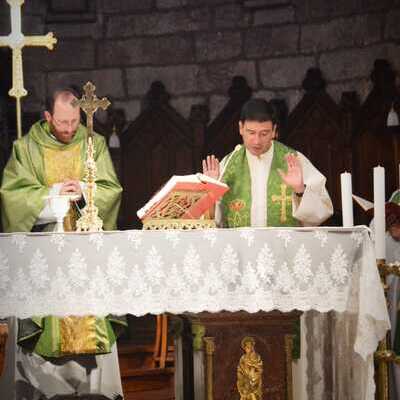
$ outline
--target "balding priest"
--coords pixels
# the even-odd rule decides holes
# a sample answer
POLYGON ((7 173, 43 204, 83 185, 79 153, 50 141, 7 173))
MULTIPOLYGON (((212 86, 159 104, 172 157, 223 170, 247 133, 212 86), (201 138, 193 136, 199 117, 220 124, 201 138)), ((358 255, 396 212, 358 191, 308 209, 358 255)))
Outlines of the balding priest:
MULTIPOLYGON (((245 103, 241 111, 239 126, 239 132, 242 137, 243 145, 239 145, 220 162, 213 156, 208 156, 203 162, 203 173, 227 184, 230 189, 216 206, 215 217, 218 226, 231 228, 244 227, 275 227, 316 226, 321 224, 333 214, 333 206, 325 185, 326 179, 305 156, 276 140, 277 122, 276 112, 272 104, 262 99, 254 98, 245 103)), ((296 399, 306 399, 305 388, 306 384, 304 350, 304 329, 302 329, 302 358, 294 364, 294 387, 296 391, 296 399)))
MULTIPOLYGON (((7 347, 7 357, 5 370, 0 380, 0 397, 8 400, 37 399, 49 399, 56 395, 97 393, 113 399, 118 394, 122 396, 122 390, 115 342, 116 334, 113 328, 122 326, 124 321, 112 318, 99 318, 94 316, 57 318, 52 316, 22 320, 10 319, 10 331, 7 347), (77 336, 78 341, 70 339, 77 336)), ((56 220, 45 200, 46 195, 73 194, 80 201, 72 205, 64 222, 64 230, 74 230, 76 220, 84 198, 84 165, 87 143, 87 130, 80 122, 80 109, 70 103, 79 96, 71 88, 63 88, 55 91, 49 100, 44 114, 45 119, 34 124, 27 135, 14 142, 12 154, 5 168, 0 191, 2 224, 6 232, 50 231, 54 229, 56 220)), ((95 204, 98 208, 106 230, 115 229, 122 189, 116 176, 104 138, 94 133, 95 153, 97 172, 95 204)))

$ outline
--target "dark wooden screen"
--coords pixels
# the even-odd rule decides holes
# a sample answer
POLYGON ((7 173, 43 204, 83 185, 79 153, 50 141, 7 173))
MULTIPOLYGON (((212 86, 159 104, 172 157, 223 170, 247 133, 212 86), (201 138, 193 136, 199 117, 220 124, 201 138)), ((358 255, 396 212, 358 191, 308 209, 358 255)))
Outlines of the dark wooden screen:
POLYGON ((125 229, 142 227, 136 215, 136 211, 141 208, 172 175, 181 175, 194 173, 200 170, 204 131, 201 127, 201 117, 198 112, 194 112, 191 121, 187 121, 172 108, 168 103, 169 96, 160 82, 155 82, 145 100, 146 104, 145 109, 121 136, 121 170, 122 184, 124 189, 122 204, 121 227, 125 229))
POLYGON ((226 105, 214 120, 207 128, 205 136, 204 150, 203 154, 204 156, 213 154, 220 160, 227 154, 232 151, 237 144, 242 143, 241 137, 239 133, 238 123, 242 106, 251 96, 251 91, 244 77, 238 76, 233 78, 231 87, 229 90, 229 100, 226 105))
POLYGON ((354 141, 353 142, 354 187, 353 192, 373 201, 373 167, 380 165, 385 167, 386 181, 386 199, 393 191, 399 187, 400 137, 400 126, 390 128, 386 126, 388 114, 393 104, 400 117, 400 91, 395 84, 395 74, 386 60, 376 60, 371 76, 373 87, 366 100, 362 105, 356 118, 354 141))
POLYGON ((325 84, 320 69, 310 69, 307 73, 303 86, 305 93, 302 99, 289 116, 285 138, 285 143, 304 154, 327 179, 327 188, 334 204, 335 216, 327 223, 334 224, 341 224, 341 203, 340 172, 351 171, 351 121, 346 110, 335 103, 325 91, 325 84))

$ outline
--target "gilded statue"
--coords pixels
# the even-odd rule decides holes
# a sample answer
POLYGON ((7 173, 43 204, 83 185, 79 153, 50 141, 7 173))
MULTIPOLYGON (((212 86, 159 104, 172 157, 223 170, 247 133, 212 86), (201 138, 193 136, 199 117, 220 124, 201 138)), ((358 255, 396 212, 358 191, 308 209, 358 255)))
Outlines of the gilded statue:
POLYGON ((241 357, 237 369, 237 386, 240 396, 240 400, 262 400, 262 382, 263 362, 259 354, 256 353, 254 348, 255 344, 255 340, 251 337, 244 337, 241 343, 241 347, 245 353, 241 357))

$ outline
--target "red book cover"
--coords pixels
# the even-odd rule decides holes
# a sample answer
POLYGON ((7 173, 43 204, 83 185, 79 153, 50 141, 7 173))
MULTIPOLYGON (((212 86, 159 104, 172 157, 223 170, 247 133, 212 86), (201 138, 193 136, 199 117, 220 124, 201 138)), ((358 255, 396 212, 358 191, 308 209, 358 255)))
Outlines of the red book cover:
POLYGON ((162 187, 160 191, 153 196, 148 203, 137 212, 138 217, 143 220, 150 218, 159 219, 198 219, 218 201, 224 194, 229 189, 227 185, 214 179, 208 177, 202 174, 194 175, 174 176, 162 187))

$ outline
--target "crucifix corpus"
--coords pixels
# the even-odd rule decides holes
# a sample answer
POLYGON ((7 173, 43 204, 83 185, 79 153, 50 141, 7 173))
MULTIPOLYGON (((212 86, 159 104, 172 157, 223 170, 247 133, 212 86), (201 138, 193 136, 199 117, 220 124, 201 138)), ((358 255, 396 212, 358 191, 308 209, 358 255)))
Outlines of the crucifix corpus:
POLYGON ((12 49, 12 87, 9 92, 9 95, 16 98, 17 118, 17 132, 18 138, 22 138, 21 109, 21 104, 20 99, 28 94, 24 87, 22 57, 22 48, 30 46, 44 46, 51 50, 52 50, 57 40, 50 31, 46 36, 37 35, 33 36, 26 36, 22 33, 21 26, 21 7, 25 0, 6 0, 10 7, 11 23, 11 33, 7 36, 0 36, 0 47, 8 47, 12 49))
POLYGON ((107 98, 98 99, 94 92, 96 88, 91 82, 87 82, 84 86, 84 94, 80 100, 73 100, 72 105, 74 106, 78 106, 87 114, 87 128, 88 132, 87 143, 87 150, 85 168, 86 168, 85 175, 87 186, 86 198, 87 204, 82 211, 82 215, 77 222, 77 231, 82 231, 95 232, 102 231, 103 222, 98 215, 98 210, 94 203, 94 198, 96 187, 96 163, 94 159, 94 152, 95 154, 93 135, 93 116, 98 108, 106 109, 110 104, 107 98))

